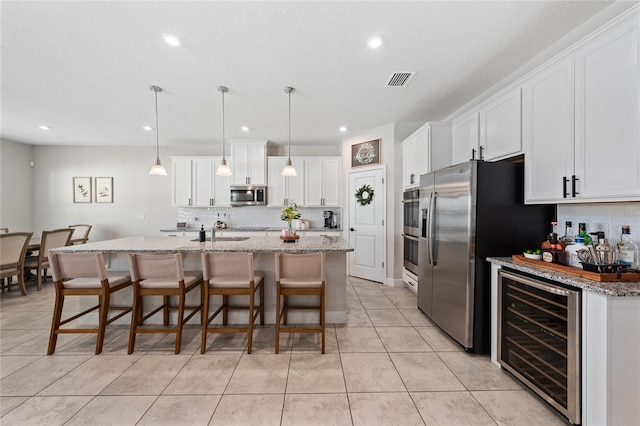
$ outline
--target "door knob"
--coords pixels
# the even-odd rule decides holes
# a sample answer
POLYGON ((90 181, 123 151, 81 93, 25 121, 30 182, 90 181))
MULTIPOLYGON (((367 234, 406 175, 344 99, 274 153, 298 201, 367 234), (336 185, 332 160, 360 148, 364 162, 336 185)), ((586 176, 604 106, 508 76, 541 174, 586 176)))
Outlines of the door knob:
POLYGON ((355 231, 355 229, 354 228, 350 228, 350 231, 355 231))

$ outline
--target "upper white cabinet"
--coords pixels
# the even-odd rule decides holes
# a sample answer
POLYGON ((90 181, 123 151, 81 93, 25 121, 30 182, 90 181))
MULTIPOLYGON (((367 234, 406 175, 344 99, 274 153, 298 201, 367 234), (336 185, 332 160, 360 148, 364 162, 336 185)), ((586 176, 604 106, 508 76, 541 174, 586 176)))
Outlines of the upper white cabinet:
POLYGON ((456 164, 473 159, 492 161, 510 157, 522 153, 521 126, 521 92, 519 87, 498 95, 479 108, 453 121, 453 148, 452 163, 456 164))
POLYGON ((621 198, 637 200, 640 195, 640 98, 639 83, 640 69, 639 65, 640 55, 639 21, 637 16, 580 49, 575 56, 576 107, 575 122, 575 174, 580 179, 576 198, 613 200, 621 198))
POLYGON ((574 99, 573 58, 568 58, 541 71, 523 85, 523 142, 525 154, 525 200, 530 203, 539 202, 554 202, 562 199, 570 188, 571 182, 566 181, 573 175, 573 105, 574 99))
POLYGON ((266 149, 267 141, 262 140, 258 141, 230 141, 231 154, 230 165, 232 173, 231 184, 238 185, 266 185, 266 149))
POLYGON ((640 41, 637 15, 627 21, 596 37, 566 58, 537 72, 523 84, 523 138, 525 154, 525 201, 529 203, 619 201, 637 201, 640 196, 640 94, 639 75, 640 41))
POLYGON ((304 201, 303 199, 304 179, 304 159, 293 157, 291 159, 292 163, 296 170, 297 176, 286 177, 281 174, 287 160, 287 157, 278 156, 268 157, 267 163, 268 165, 268 179, 267 198, 269 206, 284 206, 290 201, 294 201, 301 206, 304 201))
POLYGON ((521 135, 521 89, 517 87, 498 96, 487 103, 480 108, 479 115, 480 126, 479 149, 480 158, 487 160, 494 160, 519 154, 522 150, 521 135))
POLYGON ((414 186, 419 184, 420 175, 451 165, 451 125, 448 123, 432 122, 428 122, 408 137, 402 143, 403 176, 402 180, 404 188, 414 186))
POLYGON ((471 159, 478 159, 482 158, 479 151, 479 115, 476 110, 452 122, 452 134, 453 138, 452 145, 452 163, 455 164, 465 162, 471 159))
POLYGON ((308 158, 304 160, 304 206, 339 206, 339 190, 341 170, 341 161, 339 157, 331 158, 308 158))
POLYGON ((230 181, 229 177, 223 177, 215 175, 216 170, 221 161, 221 157, 172 157, 172 174, 173 178, 172 187, 172 206, 192 207, 229 206, 229 189, 230 181))

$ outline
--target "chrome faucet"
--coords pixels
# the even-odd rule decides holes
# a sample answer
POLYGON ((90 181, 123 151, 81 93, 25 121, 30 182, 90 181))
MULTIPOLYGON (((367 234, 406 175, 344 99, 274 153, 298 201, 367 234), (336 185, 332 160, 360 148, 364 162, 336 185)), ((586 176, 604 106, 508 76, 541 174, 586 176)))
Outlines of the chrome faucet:
POLYGON ((211 231, 211 241, 214 241, 215 237, 215 229, 216 231, 215 225, 213 225, 211 231))

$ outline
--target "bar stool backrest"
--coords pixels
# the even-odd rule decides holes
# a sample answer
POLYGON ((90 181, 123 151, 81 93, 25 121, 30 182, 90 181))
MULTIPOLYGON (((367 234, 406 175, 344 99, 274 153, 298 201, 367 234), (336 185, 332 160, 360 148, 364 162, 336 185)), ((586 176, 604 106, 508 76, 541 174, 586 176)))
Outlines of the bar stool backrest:
POLYGON ((203 253, 202 257, 203 275, 205 281, 209 280, 215 277, 219 278, 230 277, 238 278, 239 277, 246 277, 247 281, 254 280, 253 253, 203 253))
POLYGON ((325 253, 286 254, 276 253, 277 260, 276 265, 276 280, 279 281, 281 277, 285 277, 289 279, 296 278, 316 278, 321 277, 321 281, 325 281, 325 253))
POLYGON ((25 254, 27 249, 28 243, 31 239, 32 233, 26 232, 18 232, 12 233, 0 234, 0 266, 11 265, 16 266, 24 261, 25 254))
POLYGON ((132 281, 136 281, 156 278, 165 279, 175 277, 176 281, 184 281, 183 257, 180 253, 162 255, 132 254, 129 257, 130 272, 132 281))
POLYGON ((108 279, 106 267, 102 253, 60 253, 50 252, 48 256, 54 282, 77 278, 98 278, 101 282, 108 279))

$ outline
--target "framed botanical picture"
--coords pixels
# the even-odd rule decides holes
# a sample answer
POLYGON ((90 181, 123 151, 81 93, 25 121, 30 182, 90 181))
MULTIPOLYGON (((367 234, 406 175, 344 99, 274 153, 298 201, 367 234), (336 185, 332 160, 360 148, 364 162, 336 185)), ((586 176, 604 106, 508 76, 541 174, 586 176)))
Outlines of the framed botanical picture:
POLYGON ((95 203, 113 203, 113 177, 95 177, 95 203))
POLYGON ((73 199, 74 203, 92 203, 92 192, 91 177, 73 177, 73 199))
POLYGON ((369 165, 380 164, 380 149, 381 139, 378 139, 351 145, 351 167, 367 166, 369 165))

